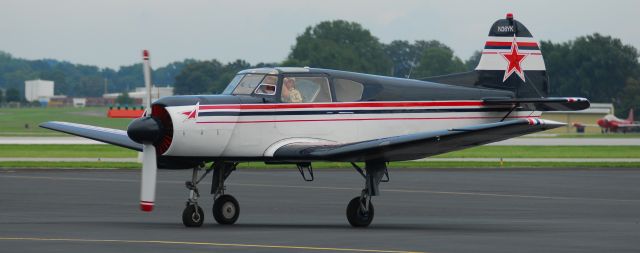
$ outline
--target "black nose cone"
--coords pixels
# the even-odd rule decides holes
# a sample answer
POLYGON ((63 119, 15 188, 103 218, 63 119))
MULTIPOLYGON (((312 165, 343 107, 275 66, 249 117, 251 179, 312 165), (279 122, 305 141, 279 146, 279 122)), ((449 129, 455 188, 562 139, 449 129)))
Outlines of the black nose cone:
POLYGON ((127 130, 127 134, 131 140, 141 144, 146 143, 154 143, 158 141, 162 135, 162 130, 160 122, 156 119, 152 117, 144 117, 133 120, 129 125, 127 130))

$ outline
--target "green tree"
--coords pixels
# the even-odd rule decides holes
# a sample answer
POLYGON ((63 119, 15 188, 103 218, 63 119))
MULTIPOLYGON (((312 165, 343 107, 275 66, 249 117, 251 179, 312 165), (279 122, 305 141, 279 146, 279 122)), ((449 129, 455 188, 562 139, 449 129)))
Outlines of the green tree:
POLYGON ((479 63, 482 56, 482 55, 481 51, 475 51, 471 57, 467 60, 465 62, 465 66, 467 70, 467 71, 471 71, 475 69, 479 63))
POLYGON ((0 91, 0 105, 2 105, 5 101, 5 95, 3 90, 1 88, 0 91))
POLYGON ((429 47, 423 52, 418 66, 416 67, 414 76, 419 78, 449 74, 458 72, 462 72, 466 70, 465 64, 457 57, 453 55, 453 51, 451 49, 443 47, 429 47))
POLYGON ((623 90, 629 78, 638 79, 638 70, 640 66, 638 62, 639 55, 637 49, 629 45, 622 44, 621 40, 597 34, 579 37, 572 41, 557 44, 544 40, 541 45, 550 79, 551 95, 556 96, 580 96, 588 98, 595 102, 609 102, 620 101, 620 96, 624 94, 623 90))
POLYGON ((390 43, 383 46, 386 54, 392 62, 392 70, 390 71, 392 76, 406 78, 412 70, 417 64, 420 55, 415 52, 414 45, 405 40, 395 40, 390 43))
POLYGON ((134 103, 134 99, 130 97, 128 92, 126 91, 125 91, 115 99, 115 103, 117 104, 124 105, 133 105, 134 103))
MULTIPOLYGON (((431 48, 439 48, 445 51, 449 51, 453 56, 453 51, 446 45, 436 40, 427 41, 423 40, 418 40, 413 43, 409 43, 408 41, 396 40, 384 46, 386 53, 393 63, 393 76, 406 78, 415 77, 422 77, 419 72, 417 76, 415 70, 420 64, 424 57, 424 53, 431 48)), ((455 60, 456 57, 451 60, 455 60)), ((451 64, 447 62, 446 64, 451 64)))
POLYGON ((219 93, 225 88, 219 81, 222 69, 222 64, 216 60, 212 60, 210 61, 194 62, 184 67, 180 73, 175 77, 174 93, 176 94, 191 95, 196 94, 219 93))
POLYGON ((216 83, 216 84, 210 91, 215 94, 221 93, 225 89, 227 85, 239 71, 246 69, 257 67, 261 66, 251 66, 251 64, 241 59, 237 59, 236 61, 228 63, 221 68, 220 74, 216 83))
POLYGON ((19 102, 23 100, 18 89, 14 88, 8 88, 6 92, 6 101, 9 102, 19 102))
POLYGON ((624 88, 621 93, 620 100, 620 104, 621 110, 617 110, 618 117, 625 118, 628 114, 630 109, 634 109, 634 114, 636 120, 640 118, 640 79, 628 78, 624 88))
POLYGON ((377 38, 359 24, 354 22, 349 22, 342 20, 322 22, 313 27, 307 27, 304 33, 296 38, 296 43, 292 48, 291 52, 283 65, 288 66, 305 66, 336 69, 369 73, 378 74, 388 74, 391 68, 391 63, 384 52, 382 45, 377 38))

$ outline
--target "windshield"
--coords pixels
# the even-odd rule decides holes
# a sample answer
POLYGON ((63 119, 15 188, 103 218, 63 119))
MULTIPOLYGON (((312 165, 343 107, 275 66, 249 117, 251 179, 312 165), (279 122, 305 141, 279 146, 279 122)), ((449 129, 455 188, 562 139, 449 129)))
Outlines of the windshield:
POLYGON ((264 77, 266 75, 262 74, 248 74, 244 76, 235 89, 232 94, 237 95, 248 95, 252 94, 252 93, 260 82, 264 77))
POLYGON ((244 76, 245 75, 236 75, 230 82, 223 92, 221 93, 229 96, 232 92, 236 87, 240 81, 244 76))

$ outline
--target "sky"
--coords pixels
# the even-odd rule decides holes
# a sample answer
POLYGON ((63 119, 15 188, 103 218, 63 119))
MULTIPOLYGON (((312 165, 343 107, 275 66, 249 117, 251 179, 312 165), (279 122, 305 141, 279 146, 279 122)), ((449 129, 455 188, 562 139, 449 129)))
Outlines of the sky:
POLYGON ((242 58, 253 64, 260 62, 280 62, 286 58, 297 37, 308 27, 323 21, 341 19, 359 23, 385 44, 395 40, 438 40, 450 46, 459 57, 466 59, 482 47, 491 24, 510 12, 531 31, 537 39, 562 42, 595 32, 619 38, 625 43, 640 49, 640 1, 497 1, 493 0, 473 1, 468 0, 430 1, 329 0, 317 1, 295 0, 252 1, 244 0, 219 1, 191 0, 174 1, 154 0, 2 0, 0 11, 0 50, 19 58, 34 59, 51 58, 76 63, 115 68, 139 62, 142 49, 150 49, 153 65, 158 66, 188 58, 202 60, 216 59, 224 63, 242 58))

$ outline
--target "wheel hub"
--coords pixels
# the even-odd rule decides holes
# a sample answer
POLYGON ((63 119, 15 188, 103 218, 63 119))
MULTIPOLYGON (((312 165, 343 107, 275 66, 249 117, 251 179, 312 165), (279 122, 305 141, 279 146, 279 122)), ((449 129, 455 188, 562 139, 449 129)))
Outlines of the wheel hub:
POLYGON ((224 217, 224 218, 229 219, 233 218, 235 215, 236 209, 235 211, 235 207, 232 202, 227 202, 223 204, 222 211, 223 211, 222 213, 224 217))
POLYGON ((201 217, 198 211, 196 210, 192 215, 192 217, 191 215, 193 221, 195 222, 199 222, 201 217))

